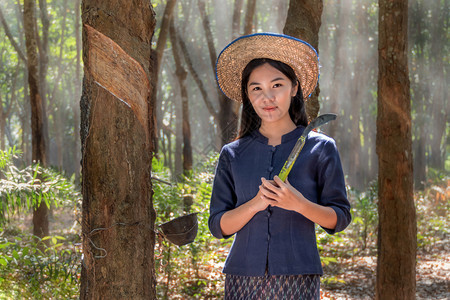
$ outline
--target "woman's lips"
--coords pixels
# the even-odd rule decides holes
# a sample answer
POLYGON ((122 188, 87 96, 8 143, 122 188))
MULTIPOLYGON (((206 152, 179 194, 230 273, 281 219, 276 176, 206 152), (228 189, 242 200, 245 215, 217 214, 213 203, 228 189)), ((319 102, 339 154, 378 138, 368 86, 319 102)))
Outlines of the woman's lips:
POLYGON ((266 111, 272 111, 276 109, 276 106, 266 106, 268 107, 264 107, 263 110, 266 111))

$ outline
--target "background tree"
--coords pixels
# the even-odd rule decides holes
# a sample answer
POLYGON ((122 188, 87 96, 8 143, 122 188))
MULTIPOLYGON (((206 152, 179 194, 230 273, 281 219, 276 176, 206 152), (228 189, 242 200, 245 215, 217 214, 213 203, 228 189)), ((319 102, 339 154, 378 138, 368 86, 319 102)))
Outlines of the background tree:
MULTIPOLYGON (((47 164, 47 148, 45 136, 44 120, 46 118, 42 96, 40 89, 42 80, 40 80, 37 46, 37 34, 35 30, 35 2, 31 0, 24 0, 24 27, 26 44, 28 80, 30 96, 31 114, 32 148, 32 160, 46 168, 47 164)), ((37 208, 33 212, 33 232, 35 236, 42 237, 49 235, 48 208, 46 204, 42 202, 37 204, 37 208)))
POLYGON ((377 152, 379 163, 379 200, 378 205, 379 223, 376 299, 414 299, 416 282, 415 270, 416 260, 416 223, 413 190, 413 170, 410 86, 408 69, 407 50, 408 0, 379 0, 379 39, 378 48, 379 54, 377 138, 377 152))
POLYGON ((150 1, 133 1, 101 2, 90 0, 83 0, 82 5, 83 35, 83 57, 85 72, 81 102, 82 182, 83 203, 82 208, 83 217, 82 228, 84 261, 81 282, 81 299, 155 299, 154 254, 155 235, 154 230, 155 214, 152 201, 151 166, 153 147, 152 138, 155 130, 153 122, 153 107, 151 103, 152 85, 150 80, 153 69, 150 59, 151 41, 155 27, 154 13, 150 1))
MULTIPOLYGON (((288 13, 285 26, 283 30, 284 33, 301 39, 309 43, 319 52, 319 31, 321 24, 321 20, 323 8, 323 1, 307 0, 309 1, 290 0, 288 13)), ((306 103, 306 108, 309 121, 317 117, 320 107, 318 100, 320 89, 318 85, 306 103)))

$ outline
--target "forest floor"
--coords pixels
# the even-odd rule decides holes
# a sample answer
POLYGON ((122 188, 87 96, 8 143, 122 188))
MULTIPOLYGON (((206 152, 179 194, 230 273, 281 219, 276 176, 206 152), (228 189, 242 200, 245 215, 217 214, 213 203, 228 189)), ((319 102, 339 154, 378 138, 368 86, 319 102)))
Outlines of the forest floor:
MULTIPOLYGON (((373 243, 366 250, 348 257, 338 257, 337 262, 324 266, 324 275, 321 285, 321 299, 326 300, 364 299, 375 299, 376 271, 376 247, 373 243)), ((450 299, 450 237, 444 234, 444 238, 425 248, 419 249, 417 255, 416 278, 416 299, 420 300, 437 299, 450 299)), ((73 214, 67 211, 64 213, 55 214, 54 224, 58 224, 54 230, 59 233, 63 227, 67 233, 67 229, 70 228, 72 233, 77 225, 74 223, 73 214)), ((220 265, 203 271, 207 277, 223 278, 220 265)), ((32 221, 26 217, 21 220, 21 226, 32 221)), ((177 296, 173 295, 168 299, 186 299, 180 295, 177 296)), ((225 258, 229 249, 223 249, 222 254, 225 258)), ((216 288, 223 289, 223 287, 217 287, 216 288)), ((161 278, 162 283, 165 280, 161 278)), ((199 299, 195 297, 192 299, 199 299)))
MULTIPOLYGON (((448 233, 450 219, 448 218, 449 208, 448 195, 441 199, 444 209, 440 211, 436 210, 437 204, 433 202, 418 206, 418 239, 423 238, 417 253, 416 280, 416 299, 450 299, 450 237, 448 233), (439 216, 444 220, 440 223, 433 223, 439 216)), ((327 245, 328 250, 333 249, 341 254, 332 255, 337 261, 327 264, 324 268, 321 287, 321 299, 328 300, 359 299, 375 299, 376 269, 377 260, 375 239, 373 237, 364 251, 352 252, 357 250, 353 240, 343 240, 339 243, 327 245)), ((214 295, 222 295, 224 278, 221 272, 222 264, 217 262, 217 256, 213 265, 199 265, 200 277, 210 281, 205 288, 211 290, 211 293, 207 292, 202 296, 195 296, 191 299, 205 299, 205 294, 207 299, 220 299, 214 295)), ((52 234, 60 234, 64 236, 76 236, 80 230, 79 223, 75 221, 74 212, 66 209, 53 211, 50 218, 53 225, 52 234)), ((188 286, 194 275, 191 268, 187 267, 190 272, 173 280, 170 285, 168 299, 188 299, 184 293, 180 292, 180 286, 188 286)), ((31 224, 30 216, 26 215, 16 219, 15 225, 23 230, 27 228, 26 224, 31 224)), ((223 262, 229 251, 229 247, 221 247, 214 252, 223 258, 219 261, 223 262)), ((158 285, 164 289, 166 274, 159 273, 158 278, 158 285)), ((186 256, 188 265, 191 258, 186 256)), ((177 268, 186 269, 177 264, 177 268)), ((447 184, 446 191, 450 190, 447 184)))
MULTIPOLYGON (((335 300, 348 299, 375 299, 376 265, 376 256, 374 252, 369 254, 356 255, 351 258, 344 259, 340 259, 335 268, 326 268, 324 272, 331 272, 331 274, 337 277, 340 282, 330 284, 322 283, 322 292, 321 299, 335 300)), ((417 254, 416 279, 416 299, 450 299, 450 240, 448 237, 434 245, 431 251, 419 251, 417 254)))

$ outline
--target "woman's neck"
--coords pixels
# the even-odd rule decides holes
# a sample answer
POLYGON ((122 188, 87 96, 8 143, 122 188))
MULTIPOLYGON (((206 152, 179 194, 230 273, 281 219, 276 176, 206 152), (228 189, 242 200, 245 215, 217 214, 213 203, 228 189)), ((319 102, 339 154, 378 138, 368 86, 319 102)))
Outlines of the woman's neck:
POLYGON ((290 132, 296 128, 296 125, 291 121, 293 120, 289 120, 290 122, 275 123, 271 122, 270 123, 262 122, 262 123, 259 129, 260 133, 264 136, 268 138, 268 144, 274 146, 281 144, 282 136, 290 132))

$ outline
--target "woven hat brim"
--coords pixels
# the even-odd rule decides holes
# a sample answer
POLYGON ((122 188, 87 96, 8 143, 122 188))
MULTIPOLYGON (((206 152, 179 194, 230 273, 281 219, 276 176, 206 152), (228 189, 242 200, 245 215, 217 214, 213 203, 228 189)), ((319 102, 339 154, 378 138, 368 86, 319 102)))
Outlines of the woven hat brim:
POLYGON ((237 39, 232 42, 222 50, 217 60, 216 67, 216 77, 219 87, 227 97, 238 102, 242 102, 241 91, 242 72, 246 65, 252 60, 258 58, 267 58, 283 62, 293 68, 300 82, 305 102, 314 90, 317 84, 319 73, 319 66, 317 53, 313 47, 304 41, 286 35, 276 34, 261 33, 244 36, 237 39))

